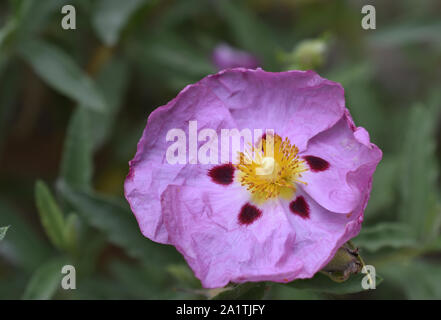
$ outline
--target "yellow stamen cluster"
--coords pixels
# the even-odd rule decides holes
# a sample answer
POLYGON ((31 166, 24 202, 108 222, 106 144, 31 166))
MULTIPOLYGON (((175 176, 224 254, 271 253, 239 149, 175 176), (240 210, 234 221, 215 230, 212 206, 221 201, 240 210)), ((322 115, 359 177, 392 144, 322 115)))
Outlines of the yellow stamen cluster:
POLYGON ((291 199, 294 195, 296 191, 296 183, 306 183, 300 180, 303 172, 307 171, 304 161, 299 158, 298 153, 298 149, 295 145, 291 144, 288 138, 283 139, 276 134, 271 136, 267 135, 266 139, 261 139, 256 146, 251 146, 250 152, 239 152, 239 163, 235 166, 239 171, 237 177, 238 181, 252 193, 253 200, 257 203, 262 203, 269 199, 280 197, 291 199))

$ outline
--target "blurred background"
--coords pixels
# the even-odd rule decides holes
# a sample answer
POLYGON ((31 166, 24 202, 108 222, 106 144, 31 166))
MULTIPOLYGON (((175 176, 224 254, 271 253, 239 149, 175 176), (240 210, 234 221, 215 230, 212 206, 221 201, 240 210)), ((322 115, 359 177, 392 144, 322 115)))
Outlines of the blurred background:
POLYGON ((188 299, 212 297, 216 292, 205 291, 174 248, 156 244, 143 237, 123 196, 123 183, 149 113, 170 100, 184 87, 221 68, 234 66, 261 67, 268 71, 315 69, 319 74, 344 86, 347 104, 356 123, 369 131, 371 138, 385 153, 375 174, 372 192, 361 234, 353 240, 365 262, 374 266, 383 280, 376 290, 352 294, 347 285, 306 286, 274 284, 264 292, 267 299, 441 299, 441 219, 439 167, 441 160, 440 138, 441 84, 441 2, 437 0, 336 1, 318 0, 94 0, 5 0, 0 3, 0 221, 0 238, 0 299, 188 299), (76 266, 77 290, 61 290, 61 267, 67 264, 76 266), (376 7, 376 30, 363 30, 361 9, 366 3, 376 7), (63 30, 61 7, 67 3, 76 8, 76 30, 63 30))

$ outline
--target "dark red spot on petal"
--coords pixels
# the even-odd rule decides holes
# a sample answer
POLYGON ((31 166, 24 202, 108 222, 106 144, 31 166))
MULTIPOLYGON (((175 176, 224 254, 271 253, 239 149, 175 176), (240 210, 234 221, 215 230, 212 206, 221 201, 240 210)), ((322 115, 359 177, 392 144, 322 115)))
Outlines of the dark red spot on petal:
POLYGON ((308 155, 310 156, 305 156, 303 157, 306 161, 308 164, 311 170, 311 171, 316 172, 324 171, 328 169, 330 166, 329 162, 319 157, 308 155))
POLYGON ((262 211, 253 205, 249 204, 251 203, 246 203, 241 209, 238 219, 239 219, 239 223, 244 225, 248 225, 252 223, 256 220, 262 215, 262 211))
POLYGON ((229 164, 225 164, 214 167, 213 168, 209 170, 208 174, 214 182, 223 185, 228 185, 232 183, 234 179, 234 174, 235 168, 230 162, 229 164))
POLYGON ((261 143, 262 141, 261 148, 263 152, 264 150, 264 145, 266 142, 266 138, 267 134, 265 133, 264 133, 261 138, 261 143))
POLYGON ((303 196, 300 196, 295 199, 297 200, 292 201, 289 206, 290 209, 293 213, 298 215, 305 219, 308 219, 309 217, 309 206, 303 196))

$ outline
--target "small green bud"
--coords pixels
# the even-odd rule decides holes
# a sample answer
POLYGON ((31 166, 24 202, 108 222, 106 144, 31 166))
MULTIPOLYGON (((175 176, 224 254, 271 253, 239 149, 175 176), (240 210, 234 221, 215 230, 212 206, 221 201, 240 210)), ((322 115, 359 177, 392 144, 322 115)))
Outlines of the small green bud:
POLYGON ((316 69, 320 67, 324 64, 325 60, 325 56, 327 48, 327 42, 322 39, 308 39, 300 42, 294 49, 291 54, 286 54, 284 58, 285 62, 289 69, 296 69, 305 70, 316 69))
POLYGON ((342 282, 347 280, 352 274, 356 274, 360 272, 363 266, 363 263, 358 253, 358 249, 351 246, 351 245, 347 243, 340 247, 334 257, 321 271, 323 273, 330 277, 333 280, 337 282, 342 282))

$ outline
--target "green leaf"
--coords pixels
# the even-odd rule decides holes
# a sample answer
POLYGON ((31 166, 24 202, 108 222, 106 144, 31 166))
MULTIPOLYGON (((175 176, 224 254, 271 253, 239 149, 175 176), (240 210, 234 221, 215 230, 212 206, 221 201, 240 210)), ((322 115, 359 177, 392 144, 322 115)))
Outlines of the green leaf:
POLYGON ((34 229, 25 218, 21 212, 2 199, 0 199, 0 208, 1 216, 0 220, 3 225, 9 225, 12 227, 8 230, 7 237, 4 238, 0 247, 0 254, 2 258, 11 263, 19 270, 22 272, 31 272, 34 270, 50 257, 52 253, 46 242, 34 229))
POLYGON ((6 235, 6 233, 9 228, 9 226, 5 226, 7 227, 0 227, 0 241, 3 240, 6 235))
POLYGON ((156 244, 142 236, 134 216, 126 204, 115 199, 99 195, 91 192, 75 191, 66 185, 59 184, 60 191, 66 201, 91 225, 105 232, 111 242, 126 249, 128 254, 132 256, 143 260, 149 263, 172 263, 180 260, 174 249, 156 244))
POLYGON ((104 143, 110 131, 115 120, 118 109, 121 105, 121 101, 124 93, 127 87, 128 79, 128 69, 127 64, 119 60, 113 60, 100 71, 97 80, 97 84, 104 96, 108 107, 104 112, 97 112, 83 108, 77 107, 74 112, 70 121, 66 136, 61 165, 60 180, 72 187, 84 190, 90 190, 92 185, 93 163, 93 150, 104 143))
POLYGON ((78 188, 84 190, 89 190, 91 187, 92 174, 93 168, 93 159, 92 146, 93 140, 90 133, 91 129, 91 124, 88 110, 81 108, 77 108, 74 112, 70 121, 66 136, 61 165, 60 181, 74 188, 78 188))
POLYGON ((411 23, 407 24, 398 24, 391 27, 385 28, 374 33, 369 38, 370 45, 383 46, 398 46, 415 43, 432 43, 441 46, 441 40, 439 36, 441 33, 441 23, 437 21, 432 23, 420 24, 411 23))
POLYGON ((74 213, 70 213, 67 217, 65 224, 64 233, 64 237, 66 249, 68 249, 70 253, 76 254, 78 249, 78 233, 79 223, 80 223, 78 215, 74 213))
POLYGON ((62 268, 65 264, 65 259, 55 259, 47 262, 37 269, 32 276, 28 284, 22 297, 23 300, 44 300, 51 299, 54 295, 56 293, 57 289, 61 287, 61 280, 63 276, 61 272, 62 268))
POLYGON ((171 277, 166 271, 166 269, 160 266, 152 264, 148 265, 130 264, 119 261, 115 261, 110 264, 110 270, 113 278, 119 281, 124 288, 125 288, 132 299, 187 299, 196 295, 187 293, 187 289, 181 291, 181 288, 171 287, 171 277))
POLYGON ((97 88, 93 80, 85 73, 80 69, 72 58, 58 48, 52 45, 39 40, 30 40, 20 44, 19 52, 22 57, 32 68, 38 76, 54 89, 67 96, 73 99, 83 106, 96 110, 103 111, 106 107, 104 100, 97 88))
POLYGON ((402 198, 400 211, 399 212, 401 220, 411 226, 416 236, 423 238, 433 236, 434 230, 432 230, 435 217, 433 213, 436 209, 436 193, 437 187, 436 182, 438 173, 435 156, 435 146, 434 129, 437 122, 439 111, 438 105, 435 102, 432 107, 417 105, 411 109, 409 117, 409 122, 406 127, 406 135, 404 140, 404 144, 402 160, 402 171, 400 189, 402 198))
POLYGON ((390 156, 384 156, 378 165, 374 174, 373 179, 372 189, 365 215, 365 219, 369 220, 376 216, 384 210, 391 206, 396 198, 396 194, 395 187, 399 177, 399 172, 397 164, 400 160, 396 157, 390 156))
MULTIPOLYGON (((360 273, 352 276, 347 280, 343 282, 339 283, 332 280, 327 276, 319 272, 313 278, 309 279, 299 279, 287 284, 289 286, 294 288, 308 290, 325 293, 342 295, 340 294, 348 294, 361 292, 366 290, 361 287, 362 280, 367 274, 360 273)), ((381 283, 383 279, 376 274, 376 287, 381 283)))
POLYGON ((397 263, 391 264, 382 271, 389 281, 393 282, 397 286, 401 287, 405 292, 407 298, 412 300, 417 299, 441 299, 441 270, 439 264, 416 260, 414 260, 409 263, 397 263))
POLYGON ((90 130, 90 138, 92 138, 94 147, 97 148, 101 146, 106 140, 111 132, 113 126, 119 109, 122 105, 123 98, 128 86, 129 76, 129 70, 128 65, 124 60, 118 59, 113 59, 104 66, 100 71, 97 77, 96 82, 105 99, 107 106, 106 112, 97 112, 91 111, 89 116, 90 120, 89 123, 91 128, 90 130))
POLYGON ((62 7, 72 1, 70 0, 47 0, 43 1, 33 0, 14 1, 14 19, 16 22, 18 29, 17 41, 25 42, 32 38, 35 38, 35 35, 38 34, 52 22, 51 15, 57 11, 60 12, 62 7))
POLYGON ((168 33, 158 36, 154 36, 140 46, 135 54, 141 56, 135 57, 144 65, 146 69, 151 69, 159 74, 164 71, 174 75, 186 76, 190 79, 198 80, 202 77, 215 71, 214 67, 207 57, 205 53, 190 45, 172 33, 168 33))
POLYGON ((386 247, 394 248, 409 247, 416 245, 416 240, 409 226, 404 224, 383 222, 371 227, 364 227, 358 236, 354 239, 354 243, 359 246, 373 252, 386 247))
POLYGON ((39 213, 42 224, 48 236, 51 241, 57 248, 61 249, 65 248, 65 239, 64 232, 65 226, 63 213, 62 212, 45 183, 41 181, 37 181, 35 188, 35 196, 37 208, 39 213))
POLYGON ((257 283, 249 282, 243 284, 235 285, 231 287, 228 287, 224 290, 212 298, 214 300, 256 300, 263 299, 265 292, 268 287, 265 282, 257 283))
POLYGON ((4 27, 0 29, 0 47, 3 52, 7 47, 11 40, 16 30, 17 24, 16 20, 12 19, 8 21, 4 27))
POLYGON ((281 284, 274 284, 271 289, 268 299, 280 300, 320 300, 321 298, 320 293, 310 291, 306 290, 296 289, 292 287, 281 284))
POLYGON ((372 80, 374 71, 371 64, 367 63, 355 62, 349 62, 324 75, 329 79, 335 81, 340 82, 345 89, 346 103, 349 110, 356 124, 367 129, 370 134, 372 141, 383 147, 386 142, 381 138, 385 136, 390 137, 390 132, 385 119, 387 119, 386 109, 381 107, 381 102, 375 89, 375 81, 372 80))
POLYGON ((92 23, 96 33, 99 37, 106 45, 111 46, 115 45, 118 41, 121 31, 127 23, 130 17, 141 5, 145 3, 145 0, 98 0, 96 4, 92 23))
POLYGON ((81 279, 76 290, 71 290, 69 295, 72 299, 77 300, 123 300, 133 299, 133 296, 128 296, 123 283, 115 281, 109 281, 109 278, 101 274, 95 274, 92 276, 81 279))

